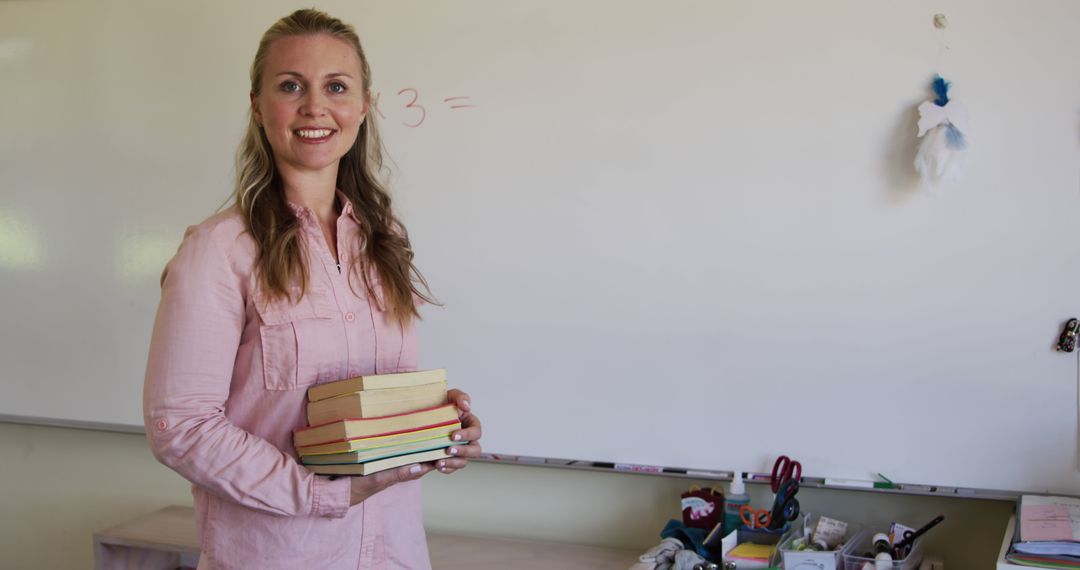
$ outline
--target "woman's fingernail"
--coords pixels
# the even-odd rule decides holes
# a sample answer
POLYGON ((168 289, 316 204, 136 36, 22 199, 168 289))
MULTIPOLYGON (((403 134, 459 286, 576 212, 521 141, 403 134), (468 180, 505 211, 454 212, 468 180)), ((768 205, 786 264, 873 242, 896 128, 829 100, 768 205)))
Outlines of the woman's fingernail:
POLYGON ((462 437, 460 434, 454 434, 452 439, 455 441, 461 441, 462 437))
POLYGON ((445 463, 444 461, 441 461, 437 462, 437 466, 440 470, 441 469, 445 468, 445 463))
POLYGON ((420 473, 422 469, 423 468, 419 465, 414 465, 409 469, 409 473, 414 475, 420 473))
POLYGON ((470 410, 471 406, 469 400, 465 399, 466 400, 462 400, 462 405, 466 411, 470 410))
POLYGON ((452 446, 449 450, 449 454, 452 455, 457 455, 458 453, 458 449, 453 447, 452 446))

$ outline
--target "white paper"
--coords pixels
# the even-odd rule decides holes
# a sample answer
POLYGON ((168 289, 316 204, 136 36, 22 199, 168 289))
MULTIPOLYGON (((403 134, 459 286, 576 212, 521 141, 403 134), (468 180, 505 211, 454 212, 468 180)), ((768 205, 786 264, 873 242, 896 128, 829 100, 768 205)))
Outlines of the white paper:
POLYGON ((1080 540, 1080 499, 1069 497, 1048 496, 1034 495, 1023 495, 1021 501, 1021 509, 1027 506, 1054 505, 1065 506, 1068 510, 1069 522, 1072 530, 1073 540, 1080 540))

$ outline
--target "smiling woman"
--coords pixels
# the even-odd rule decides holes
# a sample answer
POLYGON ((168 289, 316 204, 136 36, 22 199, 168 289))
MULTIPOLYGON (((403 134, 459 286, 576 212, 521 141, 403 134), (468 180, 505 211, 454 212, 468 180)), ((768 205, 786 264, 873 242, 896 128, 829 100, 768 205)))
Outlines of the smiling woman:
POLYGON ((291 432, 305 425, 304 400, 308 386, 358 376, 417 369, 415 321, 418 302, 429 299, 425 282, 416 269, 408 237, 376 175, 381 165, 380 141, 369 110, 370 69, 353 28, 316 10, 300 10, 274 24, 263 36, 251 70, 251 112, 248 130, 239 150, 234 206, 189 229, 162 277, 162 294, 151 344, 144 391, 144 419, 154 456, 192 482, 203 550, 199 568, 334 568, 381 567, 390 559, 408 568, 430 568, 421 518, 419 478, 434 470, 451 474, 480 454, 481 429, 464 393, 452 389, 447 396, 459 408, 462 427, 452 438, 469 442, 448 448, 449 456, 434 463, 409 465, 368 476, 335 480, 315 475, 297 462, 291 432))

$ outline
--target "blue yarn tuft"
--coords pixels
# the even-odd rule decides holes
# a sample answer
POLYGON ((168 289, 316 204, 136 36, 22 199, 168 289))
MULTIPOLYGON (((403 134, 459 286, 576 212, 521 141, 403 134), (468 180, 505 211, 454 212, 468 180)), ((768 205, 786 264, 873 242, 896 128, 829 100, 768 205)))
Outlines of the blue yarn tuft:
POLYGON ((944 128, 945 128, 946 142, 948 147, 957 150, 962 150, 966 148, 966 141, 963 135, 955 126, 950 123, 945 123, 944 128))
POLYGON ((944 107, 949 101, 948 94, 949 85, 951 84, 939 75, 934 77, 933 88, 938 98, 934 102, 936 105, 944 107))

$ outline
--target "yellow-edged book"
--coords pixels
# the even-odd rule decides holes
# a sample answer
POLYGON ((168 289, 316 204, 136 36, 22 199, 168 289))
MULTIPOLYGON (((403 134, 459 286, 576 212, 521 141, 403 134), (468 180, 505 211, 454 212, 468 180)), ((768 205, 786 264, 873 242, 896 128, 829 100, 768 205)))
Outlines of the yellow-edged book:
POLYGON ((390 436, 422 429, 432 429, 459 423, 459 413, 455 405, 447 404, 406 413, 373 418, 341 420, 295 430, 293 435, 294 445, 297 449, 305 447, 379 436, 390 436))
POLYGON ((338 420, 371 418, 406 413, 426 408, 447 404, 447 382, 443 381, 406 387, 358 391, 308 403, 307 408, 308 424, 314 426, 338 420))
POLYGON ((314 402, 358 391, 409 387, 442 382, 446 382, 447 378, 445 369, 441 369, 361 376, 317 385, 309 388, 307 393, 309 402, 314 402))

